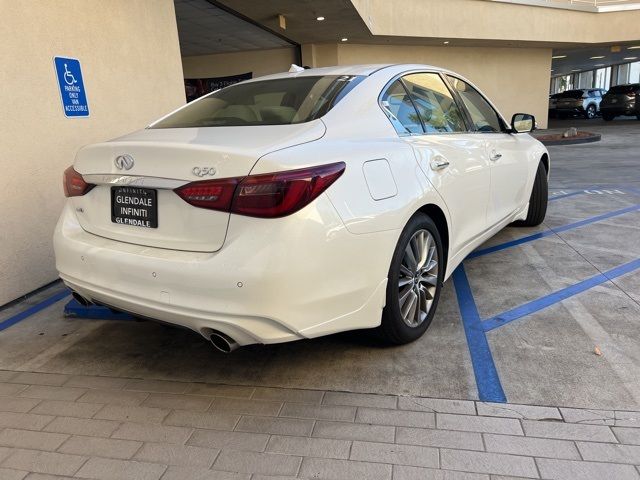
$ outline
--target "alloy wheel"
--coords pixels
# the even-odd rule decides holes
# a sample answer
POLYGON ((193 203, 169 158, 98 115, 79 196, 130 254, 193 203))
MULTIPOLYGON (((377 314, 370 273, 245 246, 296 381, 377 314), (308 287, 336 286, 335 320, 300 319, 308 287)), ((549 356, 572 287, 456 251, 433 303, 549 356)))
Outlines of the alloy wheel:
POLYGON ((435 239, 429 231, 422 229, 415 232, 407 244, 401 262, 398 282, 399 296, 399 305, 402 318, 409 327, 416 327, 423 323, 427 317, 435 297, 438 281, 438 256, 435 239))

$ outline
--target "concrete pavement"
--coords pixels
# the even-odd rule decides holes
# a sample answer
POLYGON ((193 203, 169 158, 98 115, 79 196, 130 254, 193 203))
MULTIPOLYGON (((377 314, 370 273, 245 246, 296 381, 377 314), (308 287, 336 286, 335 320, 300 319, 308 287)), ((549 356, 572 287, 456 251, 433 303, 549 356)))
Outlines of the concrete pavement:
POLYGON ((640 479, 640 412, 573 409, 402 396, 133 379, 114 377, 0 371, 0 479, 50 480, 75 478, 112 480, 259 479, 359 479, 376 480, 451 479, 480 480, 516 478, 575 479, 614 478, 618 480, 640 479))

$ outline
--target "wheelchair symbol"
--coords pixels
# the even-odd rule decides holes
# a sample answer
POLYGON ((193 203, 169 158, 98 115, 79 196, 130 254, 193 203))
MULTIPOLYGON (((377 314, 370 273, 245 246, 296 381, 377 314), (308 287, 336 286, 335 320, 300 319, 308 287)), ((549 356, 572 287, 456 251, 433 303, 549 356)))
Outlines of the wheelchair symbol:
POLYGON ((65 62, 64 67, 65 71, 63 77, 64 75, 64 80, 68 85, 72 85, 76 83, 77 83, 77 81, 73 75, 68 69, 67 65, 65 62))

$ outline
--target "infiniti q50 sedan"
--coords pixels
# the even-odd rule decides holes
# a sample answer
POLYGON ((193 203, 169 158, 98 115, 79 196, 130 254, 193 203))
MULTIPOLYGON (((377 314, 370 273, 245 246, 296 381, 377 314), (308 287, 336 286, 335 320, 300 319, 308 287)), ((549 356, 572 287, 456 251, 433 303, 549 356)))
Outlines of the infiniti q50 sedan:
POLYGON ((64 191, 68 198, 54 234, 57 269, 78 300, 193 329, 225 352, 254 342, 267 344, 315 337, 345 330, 377 328, 390 343, 403 344, 419 338, 432 322, 444 281, 471 251, 508 224, 539 225, 546 215, 549 157, 545 148, 527 133, 536 127, 532 115, 516 114, 508 123, 478 88, 456 73, 425 65, 366 65, 311 69, 259 78, 233 85, 196 100, 139 131, 114 140, 84 147, 64 174, 64 191))

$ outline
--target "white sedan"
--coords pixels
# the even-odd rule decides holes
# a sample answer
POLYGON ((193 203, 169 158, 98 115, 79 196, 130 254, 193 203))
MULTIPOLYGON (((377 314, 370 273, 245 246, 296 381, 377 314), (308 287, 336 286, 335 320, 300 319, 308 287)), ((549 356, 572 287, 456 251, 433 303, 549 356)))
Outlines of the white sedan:
POLYGON ((516 113, 509 124, 483 94, 467 80, 452 72, 425 65, 365 65, 313 69, 258 78, 219 90, 181 108, 140 131, 114 140, 82 148, 64 176, 66 203, 54 235, 57 270, 80 302, 103 305, 139 316, 187 327, 203 335, 223 352, 241 345, 284 342, 343 331, 378 327, 388 341, 399 344, 419 339, 433 320, 443 283, 471 251, 511 222, 530 227, 542 223, 547 206, 548 151, 527 133, 536 128, 533 116, 516 113))

